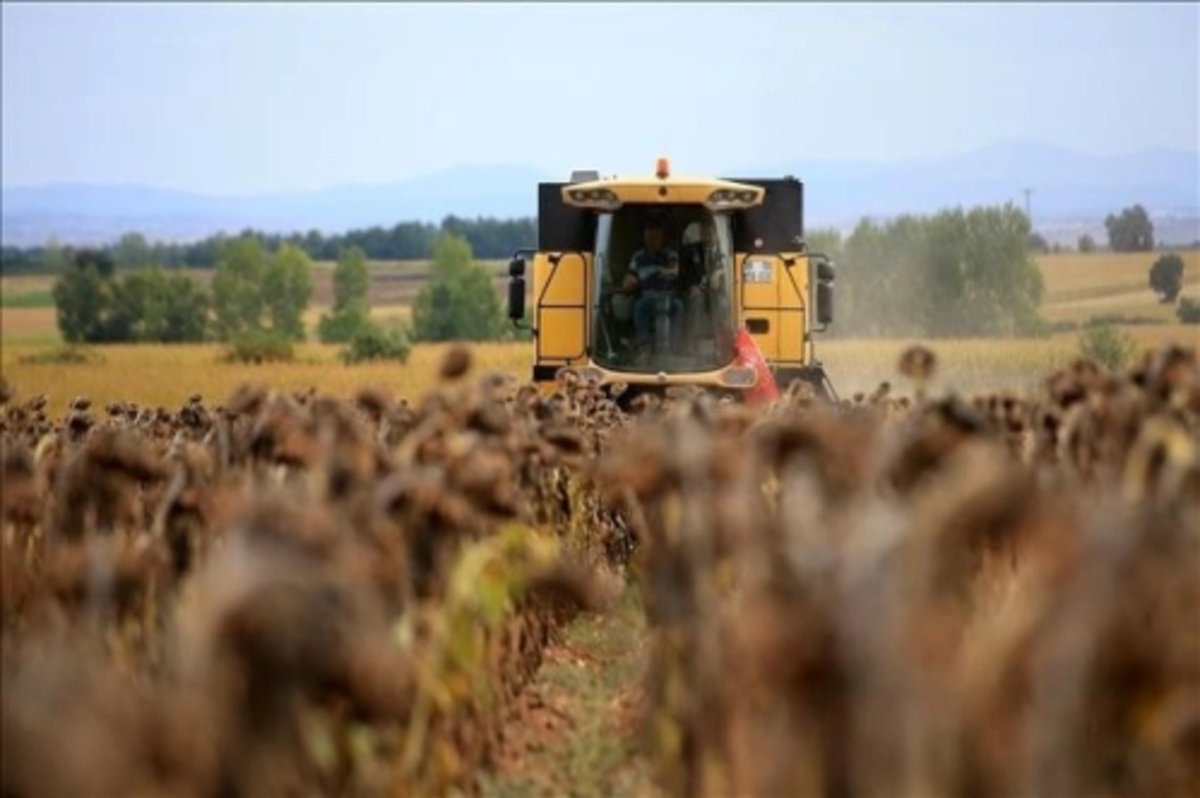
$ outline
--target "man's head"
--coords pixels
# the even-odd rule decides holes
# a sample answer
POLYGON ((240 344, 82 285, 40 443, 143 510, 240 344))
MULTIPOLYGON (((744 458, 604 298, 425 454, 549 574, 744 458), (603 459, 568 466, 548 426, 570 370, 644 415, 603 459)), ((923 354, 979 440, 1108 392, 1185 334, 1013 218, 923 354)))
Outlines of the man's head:
POLYGON ((644 226, 644 242, 646 247, 649 252, 657 252, 663 248, 665 237, 665 232, 663 224, 658 219, 648 219, 644 226))
POLYGON ((683 243, 690 246, 699 244, 710 245, 716 240, 716 229, 714 220, 710 217, 705 217, 701 220, 690 222, 683 236, 683 243))

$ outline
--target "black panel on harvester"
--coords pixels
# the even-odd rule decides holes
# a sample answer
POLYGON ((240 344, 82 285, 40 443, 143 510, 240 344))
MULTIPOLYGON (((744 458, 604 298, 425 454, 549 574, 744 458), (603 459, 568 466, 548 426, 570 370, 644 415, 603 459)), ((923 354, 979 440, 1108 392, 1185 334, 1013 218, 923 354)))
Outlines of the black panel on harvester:
POLYGON ((762 187, 766 190, 763 205, 736 214, 733 231, 735 250, 745 252, 761 251, 766 252, 793 251, 797 249, 796 238, 803 238, 803 184, 795 178, 771 179, 749 178, 722 178, 728 180, 762 187), (761 246, 755 246, 755 240, 762 240, 761 246))
POLYGON ((573 207, 562 202, 562 190, 567 183, 540 183, 538 190, 538 249, 544 252, 590 252, 594 243, 596 217, 593 211, 573 207))

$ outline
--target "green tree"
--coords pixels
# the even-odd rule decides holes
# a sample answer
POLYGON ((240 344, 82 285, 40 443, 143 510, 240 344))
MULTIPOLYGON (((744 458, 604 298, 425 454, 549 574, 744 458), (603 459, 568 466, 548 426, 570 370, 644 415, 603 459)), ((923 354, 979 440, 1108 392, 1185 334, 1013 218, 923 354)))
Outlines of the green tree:
POLYGON ((1149 286, 1160 296, 1163 303, 1174 303, 1183 287, 1184 260, 1177 254, 1171 253, 1160 257, 1154 262, 1149 271, 1149 286))
POLYGON ((886 274, 886 244, 883 228, 871 219, 863 218, 842 245, 842 258, 837 276, 837 286, 840 323, 833 328, 833 335, 886 335, 892 321, 873 311, 887 310, 870 289, 871 280, 886 274))
MULTIPOLYGON (((979 304, 983 293, 991 289, 977 284, 979 267, 971 257, 971 224, 966 214, 960 209, 943 212, 925 221, 927 230, 920 259, 928 275, 926 279, 927 289, 919 299, 919 328, 922 333, 932 335, 965 335, 972 331, 972 326, 986 321, 975 315, 975 305, 979 304)), ((987 246, 982 241, 975 241, 975 246, 987 246)))
POLYGON ((317 333, 320 341, 324 343, 345 343, 351 340, 356 331, 371 318, 365 305, 359 304, 354 304, 338 311, 322 315, 318 323, 317 333))
POLYGON ((353 245, 339 253, 339 259, 333 273, 334 309, 338 310, 356 303, 366 304, 370 280, 366 257, 362 249, 353 245))
POLYGON ((206 337, 209 308, 208 297, 202 286, 185 275, 168 275, 160 266, 128 273, 112 285, 112 307, 108 322, 108 340, 123 341, 174 343, 203 341, 206 337))
POLYGON ((806 233, 805 240, 809 251, 826 255, 836 262, 840 259, 843 245, 843 240, 840 231, 835 228, 817 228, 806 233))
POLYGON ((166 276, 160 269, 127 272, 112 284, 110 313, 107 322, 107 339, 113 341, 151 342, 160 340, 165 325, 164 312, 165 308, 166 276))
POLYGON ((1200 300, 1192 299, 1186 297, 1179 301, 1176 310, 1176 316, 1180 323, 1185 324, 1200 324, 1200 300))
POLYGON ((1085 254, 1095 252, 1097 247, 1094 238, 1088 234, 1083 234, 1078 240, 1078 251, 1085 254))
POLYGON ((1154 247, 1154 227, 1144 207, 1139 204, 1124 209, 1118 217, 1110 214, 1106 217, 1105 224, 1108 236, 1110 250, 1114 252, 1133 252, 1152 251, 1154 247))
POLYGON ((110 279, 116 274, 116 264, 112 257, 104 250, 93 248, 86 248, 76 251, 71 257, 72 263, 76 266, 93 265, 103 279, 110 279))
POLYGON ((228 242, 222 248, 212 282, 212 299, 214 314, 214 331, 220 340, 227 341, 261 329, 264 304, 263 290, 269 265, 268 257, 258 239, 251 236, 242 236, 228 242))
POLYGON ((309 303, 313 291, 312 262, 302 249, 292 244, 285 244, 268 262, 265 279, 261 287, 263 294, 263 303, 273 332, 291 341, 303 341, 306 335, 303 319, 303 314, 309 303))
POLYGON ((162 324, 159 340, 165 343, 201 342, 207 339, 210 308, 210 296, 203 286, 184 275, 176 274, 166 278, 162 303, 162 324))
POLYGON ((967 235, 964 259, 967 266, 967 276, 964 287, 963 304, 972 321, 962 332, 969 334, 1000 335, 1014 335, 1032 332, 1039 327, 1038 310, 1045 290, 1041 274, 1028 250, 1029 219, 1012 204, 1001 208, 975 208, 967 216, 967 235))
POLYGON ((1041 326, 1037 313, 1043 290, 1040 274, 1029 252, 1029 220, 1011 204, 1002 208, 949 209, 931 217, 901 216, 882 225, 865 218, 841 247, 838 276, 839 300, 843 308, 838 333, 845 335, 933 336, 1014 334, 1037 331, 1041 326))
POLYGON ((245 233, 223 246, 212 284, 212 302, 215 332, 218 339, 232 344, 231 356, 237 359, 258 361, 291 357, 291 342, 304 340, 303 313, 312 295, 312 263, 306 254, 295 244, 285 244, 272 256, 266 252, 259 237, 252 233, 245 233))
POLYGON ((333 273, 334 300, 331 312, 322 316, 318 324, 318 335, 321 341, 327 343, 348 343, 357 331, 369 318, 367 299, 369 288, 369 274, 364 251, 359 247, 353 246, 342 251, 333 273))
POLYGON ((1099 363, 1108 369, 1115 372, 1125 367, 1137 350, 1136 342, 1129 334, 1108 323, 1089 324, 1078 336, 1078 345, 1082 355, 1099 363))
POLYGON ((51 273, 65 273, 71 264, 71 259, 66 249, 52 236, 41 254, 40 260, 42 268, 51 273))
POLYGON ((103 277, 94 257, 78 257, 74 265, 56 283, 53 290, 60 332, 67 343, 163 342, 203 341, 208 322, 209 302, 204 289, 185 275, 169 276, 159 267, 123 273, 119 278, 103 277))
POLYGON ((107 312, 111 301, 109 281, 102 277, 96 264, 85 261, 73 264, 55 283, 52 292, 56 307, 57 326, 64 340, 69 343, 97 342, 105 340, 107 312))
POLYGON ((506 318, 500 296, 487 270, 474 262, 471 247, 464 237, 442 232, 434 242, 431 278, 417 296, 413 309, 413 334, 417 341, 477 341, 498 339, 504 336, 506 318))
POLYGON ((130 232, 123 235, 112 248, 111 254, 118 265, 123 268, 141 268, 151 265, 155 254, 143 234, 136 232, 130 232))
POLYGON ((368 318, 355 330, 341 354, 341 359, 346 363, 388 360, 403 363, 408 361, 412 346, 409 329, 396 325, 386 326, 377 321, 368 318))

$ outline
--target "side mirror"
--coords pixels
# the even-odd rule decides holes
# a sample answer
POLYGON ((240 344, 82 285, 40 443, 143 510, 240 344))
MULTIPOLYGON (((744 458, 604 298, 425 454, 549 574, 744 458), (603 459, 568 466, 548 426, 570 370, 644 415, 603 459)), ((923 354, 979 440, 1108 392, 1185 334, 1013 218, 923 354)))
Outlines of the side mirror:
POLYGON ((817 287, 817 322, 824 327, 832 323, 833 319, 833 289, 831 285, 823 283, 819 283, 817 287))
POLYGON ((514 322, 518 323, 524 319, 525 315, 526 283, 524 278, 526 262, 521 256, 513 258, 509 265, 508 317, 514 322))
POLYGON ((511 320, 516 321, 524 320, 525 314, 526 285, 524 277, 514 277, 509 280, 508 303, 508 315, 511 320))
POLYGON ((835 276, 834 262, 822 259, 817 262, 817 278, 819 283, 823 283, 832 284, 835 276))
POLYGON ((834 264, 830 261, 822 259, 816 262, 815 274, 816 280, 815 292, 816 306, 816 322, 824 328, 833 322, 833 286, 835 274, 834 264))

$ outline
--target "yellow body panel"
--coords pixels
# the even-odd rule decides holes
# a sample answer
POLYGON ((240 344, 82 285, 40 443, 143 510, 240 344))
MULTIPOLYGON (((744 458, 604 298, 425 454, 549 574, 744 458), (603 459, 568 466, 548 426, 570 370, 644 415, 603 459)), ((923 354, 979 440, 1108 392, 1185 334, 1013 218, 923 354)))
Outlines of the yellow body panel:
MULTIPOLYGON (((806 299, 809 295, 809 262, 807 256, 787 253, 784 257, 793 259, 791 267, 781 274, 779 282, 779 305, 782 310, 779 314, 777 355, 772 362, 791 364, 807 363, 809 359, 806 355, 806 336, 808 308, 806 299)), ((781 257, 779 261, 783 263, 785 258, 781 257)))
POLYGON ((538 253, 532 265, 532 286, 534 301, 534 327, 538 330, 537 349, 537 363, 542 364, 559 364, 580 363, 586 356, 587 348, 588 314, 587 309, 590 293, 592 257, 588 254, 565 253, 555 268, 547 253, 538 253))
POLYGON ((738 324, 750 327, 752 336, 767 361, 773 364, 799 364, 807 362, 805 341, 809 268, 807 256, 784 252, 780 256, 736 253, 735 264, 739 299, 738 306, 738 324), (767 325, 765 331, 756 332, 754 322, 767 325), (787 259, 792 259, 791 271, 786 265, 787 259))

